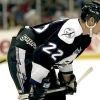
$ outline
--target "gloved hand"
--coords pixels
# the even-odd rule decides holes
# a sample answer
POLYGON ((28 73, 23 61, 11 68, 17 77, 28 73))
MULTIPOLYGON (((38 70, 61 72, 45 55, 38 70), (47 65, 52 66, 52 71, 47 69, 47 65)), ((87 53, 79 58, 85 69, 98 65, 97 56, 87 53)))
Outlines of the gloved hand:
POLYGON ((66 84, 66 91, 64 91, 68 94, 74 95, 72 94, 76 93, 77 89, 77 85, 76 78, 74 74, 71 74, 70 77, 70 81, 69 82, 65 82, 66 84))
POLYGON ((61 88, 62 86, 66 86, 66 90, 63 92, 66 94, 74 95, 72 94, 76 93, 77 89, 77 84, 75 75, 73 74, 70 75, 70 80, 67 82, 65 81, 63 76, 61 72, 60 73, 59 71, 58 76, 60 83, 61 88))
POLYGON ((44 98, 46 95, 46 93, 50 85, 49 78, 45 78, 43 79, 41 84, 36 86, 36 85, 32 87, 32 88, 29 95, 29 100, 44 100, 44 98))

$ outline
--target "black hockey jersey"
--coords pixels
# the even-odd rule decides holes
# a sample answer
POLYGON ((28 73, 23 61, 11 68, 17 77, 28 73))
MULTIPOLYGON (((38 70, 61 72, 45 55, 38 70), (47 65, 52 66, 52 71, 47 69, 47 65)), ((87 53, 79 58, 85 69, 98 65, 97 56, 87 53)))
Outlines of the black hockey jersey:
POLYGON ((50 22, 35 26, 29 27, 31 26, 26 26, 20 30, 16 38, 15 46, 16 46, 30 52, 30 51, 34 51, 34 49, 36 49, 34 55, 33 54, 34 62, 38 63, 43 66, 46 67, 47 67, 47 65, 49 70, 51 66, 55 65, 60 67, 60 65, 64 67, 65 66, 68 64, 69 64, 83 52, 89 45, 91 41, 91 37, 88 35, 83 35, 83 31, 80 25, 79 20, 79 19, 75 18, 77 19, 62 19, 55 21, 50 22))
POLYGON ((74 59, 78 57, 89 45, 91 41, 91 37, 88 35, 83 35, 83 31, 80 25, 79 20, 80 19, 71 19, 67 20, 62 20, 49 23, 44 26, 43 26, 42 30, 38 28, 34 28, 33 26, 33 30, 39 34, 39 33, 43 32, 47 35, 48 33, 52 35, 47 39, 46 40, 41 46, 37 47, 35 51, 34 52, 33 56, 34 62, 41 65, 46 68, 50 70, 51 66, 54 66, 63 67, 72 63, 74 59), (51 28, 49 28, 50 26, 51 24, 51 28))

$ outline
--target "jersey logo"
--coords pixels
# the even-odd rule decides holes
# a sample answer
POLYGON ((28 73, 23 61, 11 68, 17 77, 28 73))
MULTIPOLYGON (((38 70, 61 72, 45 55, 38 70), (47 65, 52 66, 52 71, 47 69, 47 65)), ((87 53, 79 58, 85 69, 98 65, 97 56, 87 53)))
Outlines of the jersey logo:
POLYGON ((45 88, 49 88, 50 87, 50 83, 44 83, 43 86, 45 88))
POLYGON ((69 38, 70 38, 74 37, 75 33, 74 29, 70 28, 66 28, 64 31, 64 34, 61 35, 64 35, 69 38))
POLYGON ((73 53, 79 54, 82 50, 81 46, 78 50, 78 47, 73 53))
POLYGON ((27 44, 34 48, 35 50, 36 46, 36 45, 34 41, 29 37, 25 34, 21 37, 20 38, 21 41, 25 41, 26 43, 27 44))

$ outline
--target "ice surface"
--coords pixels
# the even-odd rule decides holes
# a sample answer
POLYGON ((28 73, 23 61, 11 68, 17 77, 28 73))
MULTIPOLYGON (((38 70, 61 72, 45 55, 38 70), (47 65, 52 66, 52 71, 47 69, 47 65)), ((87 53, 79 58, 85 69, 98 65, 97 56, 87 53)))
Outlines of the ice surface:
MULTIPOLYGON (((87 60, 75 60, 73 64, 73 69, 77 79, 78 80, 81 76, 89 67, 93 67, 93 72, 92 72, 83 80, 78 84, 77 93, 76 93, 73 95, 69 95, 65 96, 67 97, 67 100, 100 100, 100 59, 95 59, 91 60, 85 59, 87 60)), ((18 99, 18 94, 14 84, 10 75, 8 67, 7 62, 3 62, 5 63, 0 64, 0 100, 18 100, 17 97, 18 99)))

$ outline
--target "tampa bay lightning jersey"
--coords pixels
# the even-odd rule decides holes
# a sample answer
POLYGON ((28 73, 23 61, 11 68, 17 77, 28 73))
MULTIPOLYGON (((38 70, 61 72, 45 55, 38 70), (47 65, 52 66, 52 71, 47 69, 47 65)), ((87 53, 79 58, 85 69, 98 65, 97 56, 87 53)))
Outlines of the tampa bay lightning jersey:
MULTIPOLYGON (((50 35, 49 38, 46 39, 44 43, 36 48, 34 52, 33 57, 34 62, 39 64, 50 70, 51 66, 53 66, 55 65, 64 67, 65 66, 72 63, 74 59, 75 59, 88 47, 91 42, 91 36, 90 38, 89 34, 85 35, 83 35, 83 31, 81 26, 79 22, 79 19, 64 19, 66 20, 61 20, 52 22, 45 25, 44 25, 42 29, 36 27, 36 28, 33 27, 34 32, 38 32, 36 33, 41 34, 42 31, 45 35, 49 34, 50 35), (51 29, 50 27, 51 24, 51 29)), ((41 37, 42 39, 42 36, 41 37)))
POLYGON ((77 19, 62 19, 46 23, 35 26, 26 26, 20 30, 16 38, 15 46, 16 46, 25 50, 29 52, 34 50, 33 57, 34 62, 35 62, 49 69, 54 65, 56 66, 60 66, 60 65, 64 67, 65 66, 68 64, 72 63, 74 59, 78 57, 89 45, 91 42, 91 37, 88 35, 83 35, 83 31, 79 22, 79 19, 75 18, 77 19))

